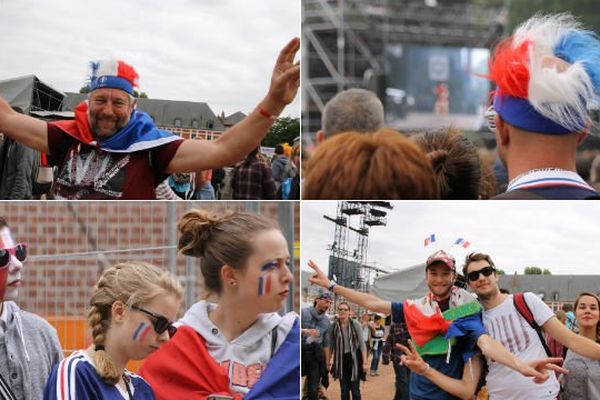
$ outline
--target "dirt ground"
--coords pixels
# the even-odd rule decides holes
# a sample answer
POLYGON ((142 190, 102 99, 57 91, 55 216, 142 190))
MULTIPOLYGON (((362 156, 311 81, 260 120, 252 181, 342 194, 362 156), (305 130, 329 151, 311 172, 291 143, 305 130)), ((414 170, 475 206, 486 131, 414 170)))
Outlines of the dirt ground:
MULTIPOLYGON (((392 400, 395 393, 395 379, 394 370, 392 364, 387 365, 383 365, 380 363, 378 372, 381 375, 372 377, 368 375, 366 382, 362 382, 360 387, 362 400, 392 400)), ((326 392, 326 395, 329 400, 340 400, 340 386, 339 381, 334 381, 330 376, 330 385, 326 392)))

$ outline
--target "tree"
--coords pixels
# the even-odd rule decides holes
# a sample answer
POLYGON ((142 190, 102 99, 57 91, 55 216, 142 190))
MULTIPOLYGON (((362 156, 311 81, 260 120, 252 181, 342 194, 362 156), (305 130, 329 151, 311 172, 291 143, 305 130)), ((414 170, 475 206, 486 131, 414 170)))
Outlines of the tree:
POLYGON ((300 123, 299 118, 293 118, 289 116, 287 117, 282 117, 277 119, 261 143, 262 146, 274 147, 279 144, 286 143, 292 144, 294 139, 300 135, 300 123))
POLYGON ((134 89, 133 92, 133 97, 138 98, 148 98, 148 95, 144 92, 138 92, 138 91, 134 89))
POLYGON ((524 274, 527 275, 542 275, 543 272, 541 268, 534 266, 529 266, 531 267, 526 267, 524 270, 524 274))
POLYGON ((89 86, 85 85, 87 86, 84 86, 80 88, 79 93, 80 93, 84 94, 89 93, 90 89, 89 90, 89 86))
POLYGON ((546 14, 551 13, 563 12, 567 11, 574 15, 583 25, 586 28, 598 32, 600 29, 600 15, 597 11, 597 2, 594 0, 530 0, 526 1, 518 0, 509 0, 509 32, 513 32, 514 28, 538 12, 546 14))
POLYGON ((551 271, 548 269, 544 269, 542 273, 544 275, 552 275, 551 271))
POLYGON ((500 269, 496 269, 496 273, 499 275, 504 275, 506 274, 504 270, 500 269))

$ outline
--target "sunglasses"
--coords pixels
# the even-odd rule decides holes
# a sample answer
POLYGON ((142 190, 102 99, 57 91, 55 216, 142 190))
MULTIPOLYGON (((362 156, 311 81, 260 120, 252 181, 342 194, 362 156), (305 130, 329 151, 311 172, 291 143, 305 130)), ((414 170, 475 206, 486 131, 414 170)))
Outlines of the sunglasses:
POLYGON ((0 268, 6 267, 9 263, 12 255, 14 255, 20 262, 24 262, 27 257, 27 246, 23 243, 18 243, 15 247, 8 249, 0 249, 0 268))
POLYGON ((470 272, 467 275, 468 280, 472 282, 476 281, 479 279, 479 275, 481 274, 486 277, 488 277, 496 271, 494 267, 490 266, 488 266, 479 270, 470 272))
POLYGON ((135 306, 131 306, 132 309, 146 314, 152 318, 152 325, 156 333, 160 335, 164 332, 168 330, 169 337, 172 338, 175 334, 177 332, 177 328, 165 317, 161 315, 151 312, 140 307, 135 306))

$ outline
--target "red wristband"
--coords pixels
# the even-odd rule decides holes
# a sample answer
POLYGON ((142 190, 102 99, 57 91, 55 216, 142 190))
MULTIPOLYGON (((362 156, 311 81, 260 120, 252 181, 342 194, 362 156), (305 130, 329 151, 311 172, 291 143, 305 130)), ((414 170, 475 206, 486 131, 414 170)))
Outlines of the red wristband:
POLYGON ((267 111, 262 108, 263 107, 258 106, 257 105, 256 110, 260 115, 273 122, 277 119, 277 116, 275 116, 271 114, 267 111))

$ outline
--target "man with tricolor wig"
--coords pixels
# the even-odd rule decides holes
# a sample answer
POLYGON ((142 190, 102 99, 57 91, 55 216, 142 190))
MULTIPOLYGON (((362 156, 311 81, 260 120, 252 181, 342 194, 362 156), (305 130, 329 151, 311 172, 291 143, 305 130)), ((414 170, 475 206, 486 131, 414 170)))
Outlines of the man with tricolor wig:
POLYGON ((588 115, 588 108, 598 102, 600 91, 600 41, 595 33, 582 29, 579 23, 569 14, 544 15, 537 15, 524 22, 515 30, 514 34, 503 41, 495 48, 490 64, 489 78, 497 84, 492 107, 487 114, 491 129, 495 131, 499 156, 507 167, 509 180, 507 192, 496 197, 500 199, 577 199, 596 198, 599 194, 576 173, 576 149, 590 131, 593 122, 588 115))
POLYGON ((91 63, 88 99, 75 107, 75 119, 70 121, 46 122, 15 113, 4 99, 0 98, 0 131, 25 145, 48 154, 48 163, 57 167, 53 191, 56 198, 63 199, 154 199, 156 187, 171 173, 203 171, 234 164, 259 145, 276 118, 295 97, 299 86, 299 62, 293 62, 300 45, 299 38, 294 38, 281 50, 272 74, 270 86, 266 96, 249 115, 214 141, 186 140, 167 131, 158 129, 149 115, 136 110, 134 89, 138 84, 138 75, 134 68, 122 61, 106 60, 91 63))
POLYGON ((27 246, 14 240, 6 220, 0 217, 0 399, 41 399, 47 381, 54 364, 59 362, 63 357, 56 331, 48 322, 36 315, 20 309, 16 303, 18 297, 19 289, 22 284, 22 274, 23 264, 27 256, 27 246))
MULTIPOLYGON (((406 323, 411 339, 418 354, 422 355, 422 368, 411 373, 409 386, 411 400, 454 400, 458 398, 471 398, 475 392, 481 368, 481 356, 477 353, 477 349, 486 356, 526 376, 533 377, 540 382, 546 380, 549 375, 546 370, 550 363, 561 359, 544 358, 526 363, 519 360, 498 342, 486 334, 481 319, 481 309, 475 298, 468 292, 455 286, 456 273, 454 257, 442 250, 438 250, 429 256, 425 264, 425 278, 430 292, 423 298, 401 302, 386 301, 373 295, 356 291, 339 285, 329 280, 326 274, 310 259, 308 265, 316 273, 310 278, 310 282, 326 288, 349 301, 375 312, 391 314, 393 322, 406 323), (442 389, 437 385, 448 377, 449 387, 442 389)), ((412 358, 406 361, 411 364, 412 358)))

